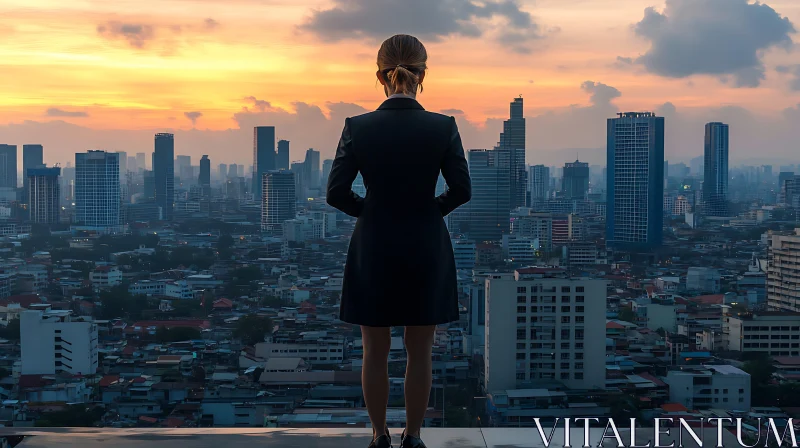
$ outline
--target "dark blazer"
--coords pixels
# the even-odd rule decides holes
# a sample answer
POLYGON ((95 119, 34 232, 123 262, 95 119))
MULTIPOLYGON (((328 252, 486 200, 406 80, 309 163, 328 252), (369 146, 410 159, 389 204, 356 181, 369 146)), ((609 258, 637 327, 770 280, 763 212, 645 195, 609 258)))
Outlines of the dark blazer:
POLYGON ((357 219, 348 252, 345 268, 340 317, 345 322, 369 326, 435 325, 457 320, 459 316, 456 272, 452 246, 443 217, 471 199, 471 180, 455 118, 425 111, 416 100, 409 98, 392 98, 385 101, 376 111, 346 119, 329 178, 327 189, 328 204, 357 219), (367 193, 363 198, 352 191, 352 183, 360 171, 367 193), (436 198, 435 191, 440 172, 447 183, 447 190, 436 198))

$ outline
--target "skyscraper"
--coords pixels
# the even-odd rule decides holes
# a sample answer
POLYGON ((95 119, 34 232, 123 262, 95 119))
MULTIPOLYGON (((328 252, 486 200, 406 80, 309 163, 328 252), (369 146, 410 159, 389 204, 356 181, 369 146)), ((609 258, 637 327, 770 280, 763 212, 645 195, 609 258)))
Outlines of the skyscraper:
POLYGON ((506 150, 510 153, 509 173, 511 180, 511 208, 522 207, 526 205, 526 195, 527 191, 526 184, 526 125, 524 116, 523 99, 520 97, 514 99, 510 104, 510 119, 503 122, 503 131, 500 135, 499 149, 506 150))
POLYGON ((179 155, 175 157, 174 168, 177 172, 182 184, 185 185, 192 183, 194 181, 193 170, 191 164, 191 156, 183 155, 179 155))
POLYGON ((173 215, 174 197, 174 134, 164 133, 155 134, 155 150, 153 154, 153 168, 155 184, 155 200, 157 205, 161 208, 162 220, 170 221, 173 215))
POLYGON ((228 172, 227 177, 230 178, 235 178, 240 176, 238 176, 239 170, 239 166, 236 164, 231 164, 229 165, 228 166, 228 172))
POLYGON ((120 225, 120 193, 119 170, 119 154, 102 151, 89 151, 85 153, 76 153, 75 174, 75 184, 76 222, 81 225, 99 229, 112 229, 120 225))
POLYGON ((201 187, 203 192, 203 196, 208 197, 210 194, 211 177, 210 166, 210 160, 208 155, 203 155, 200 161, 199 170, 199 174, 198 183, 201 187))
POLYGON ((312 189, 320 187, 320 152, 313 149, 314 148, 309 148, 306 153, 305 162, 304 160, 305 177, 307 180, 307 187, 312 189))
POLYGON ((147 169, 146 160, 146 154, 144 153, 137 153, 136 156, 136 162, 137 168, 141 170, 145 170, 147 169))
POLYGON ((254 141, 253 148, 254 154, 253 158, 254 162, 253 169, 253 188, 254 196, 257 200, 261 198, 262 178, 264 173, 271 171, 276 169, 275 132, 274 126, 260 126, 254 128, 254 141))
POLYGON ((127 162, 126 166, 127 170, 135 173, 138 172, 138 165, 135 156, 130 156, 128 157, 127 158, 127 162))
POLYGON ((226 181, 227 177, 227 164, 222 163, 218 165, 218 176, 220 180, 224 183, 226 181))
POLYGON ((264 174, 262 184, 263 194, 262 198, 261 223, 262 230, 274 230, 281 229, 284 221, 294 219, 296 214, 295 179, 294 172, 284 170, 282 171, 271 171, 264 174))
POLYGON ((573 163, 566 163, 563 168, 562 187, 562 191, 566 199, 585 199, 588 191, 590 171, 588 163, 579 162, 577 160, 573 163))
POLYGON ((550 195, 550 171, 548 167, 544 165, 534 165, 529 167, 529 175, 531 198, 531 205, 535 202, 548 199, 550 195))
POLYGON ((60 219, 60 181, 59 179, 61 168, 57 167, 48 168, 42 166, 35 168, 29 168, 27 171, 26 184, 28 195, 26 201, 29 205, 30 221, 34 223, 42 223, 51 224, 58 223, 60 219))
POLYGON ((153 170, 144 170, 142 174, 143 178, 143 195, 145 199, 151 201, 155 201, 155 178, 153 170))
POLYGON ((451 231, 464 234, 470 239, 477 241, 499 241, 510 229, 510 199, 509 152, 502 150, 479 150, 469 150, 467 155, 470 174, 472 181, 472 195, 470 201, 455 211, 451 218, 451 231))
POLYGON ((290 167, 290 142, 287 140, 279 140, 278 143, 277 160, 277 164, 276 169, 281 170, 288 170, 290 167))
POLYGON ((119 155, 120 171, 120 179, 124 184, 124 180, 129 169, 127 164, 128 160, 127 153, 123 151, 116 151, 119 155))
POLYGON ((25 144, 23 147, 23 169, 22 173, 23 185, 23 203, 28 204, 29 196, 27 176, 28 169, 44 166, 43 157, 43 146, 39 144, 25 144))
POLYGON ((322 163, 321 184, 321 188, 324 190, 327 186, 328 180, 332 167, 333 159, 325 159, 322 163))
POLYGON ((17 146, 15 145, 0 144, 0 187, 13 188, 17 188, 17 146))
POLYGON ((619 114, 618 118, 607 119, 607 199, 606 240, 609 246, 633 250, 642 249, 646 250, 662 245, 663 209, 664 118, 651 113, 628 112, 619 114))
POLYGON ((705 124, 704 176, 703 189, 704 213, 709 216, 728 216, 728 170, 729 148, 729 125, 721 123, 714 122, 705 124))

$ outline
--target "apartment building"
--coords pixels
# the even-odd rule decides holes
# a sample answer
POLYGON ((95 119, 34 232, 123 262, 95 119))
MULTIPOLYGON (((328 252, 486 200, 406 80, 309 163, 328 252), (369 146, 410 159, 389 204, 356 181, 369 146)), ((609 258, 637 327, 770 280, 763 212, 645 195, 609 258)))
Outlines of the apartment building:
POLYGON ((281 358, 300 358, 314 365, 334 364, 338 364, 342 363, 344 356, 344 340, 329 340, 324 339, 320 340, 302 340, 287 342, 266 342, 255 344, 255 356, 262 359, 281 358))
POLYGON ((732 351, 755 352, 762 352, 771 356, 800 356, 800 313, 776 311, 761 312, 736 315, 727 315, 723 316, 722 343, 726 349, 732 351))
POLYGON ((534 267, 516 270, 513 274, 489 275, 486 280, 485 351, 484 389, 487 393, 518 388, 523 384, 527 386, 541 382, 561 381, 567 388, 586 389, 605 386, 604 358, 605 354, 605 317, 607 284, 604 280, 569 278, 563 269, 534 267))
POLYGON ((727 365, 704 365, 697 368, 685 367, 681 370, 669 371, 664 380, 669 386, 670 402, 683 404, 688 409, 721 409, 749 411, 751 404, 751 387, 749 374, 733 366, 727 365))
POLYGON ((29 311, 20 312, 21 344, 21 375, 51 375, 64 372, 76 375, 91 375, 96 372, 98 365, 98 341, 97 325, 92 321, 74 319, 70 311, 29 311))
POLYGON ((94 271, 90 273, 90 281, 95 287, 102 288, 107 288, 119 285, 122 283, 123 275, 117 266, 97 266, 94 271))
POLYGON ((796 228, 792 235, 769 232, 770 241, 768 266, 767 271, 767 304, 771 309, 795 312, 800 311, 800 228, 796 228))

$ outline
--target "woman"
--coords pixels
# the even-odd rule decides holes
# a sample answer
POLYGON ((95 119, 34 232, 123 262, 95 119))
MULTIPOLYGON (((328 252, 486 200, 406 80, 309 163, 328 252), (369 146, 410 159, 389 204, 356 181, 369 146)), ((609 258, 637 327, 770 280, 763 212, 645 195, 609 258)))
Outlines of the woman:
POLYGON ((425 111, 415 98, 421 90, 427 67, 427 53, 421 42, 412 36, 396 35, 386 40, 378 51, 376 76, 388 98, 376 111, 346 119, 329 178, 327 189, 327 203, 357 219, 347 255, 340 313, 340 320, 361 326, 364 352, 362 374, 363 393, 373 428, 372 448, 392 447, 386 421, 389 386, 387 366, 392 326, 404 326, 407 363, 405 382, 406 426, 401 439, 401 448, 423 448, 420 430, 428 404, 432 380, 431 355, 435 326, 458 320, 457 282, 453 250, 443 217, 471 199, 471 181, 455 118, 425 111), (352 184, 360 172, 367 190, 363 198, 352 191, 352 184), (448 189, 437 197, 434 192, 440 172, 447 183, 448 189))

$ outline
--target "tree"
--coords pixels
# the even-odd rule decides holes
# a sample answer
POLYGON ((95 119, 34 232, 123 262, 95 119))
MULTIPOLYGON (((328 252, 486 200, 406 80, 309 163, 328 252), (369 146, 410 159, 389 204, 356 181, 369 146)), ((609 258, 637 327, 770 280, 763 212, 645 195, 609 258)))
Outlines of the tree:
POLYGON ((190 340, 201 339, 202 335, 199 329, 191 327, 177 327, 173 328, 159 327, 156 331, 156 340, 161 343, 166 343, 186 341, 190 340))
POLYGON ((123 285, 113 287, 109 290, 101 292, 100 296, 101 308, 100 316, 104 319, 110 319, 127 317, 133 319, 137 319, 141 318, 142 312, 150 307, 149 300, 146 296, 140 295, 134 296, 128 292, 127 286, 123 285))
POLYGON ((469 427, 471 419, 465 407, 459 406, 448 406, 445 411, 445 423, 447 427, 456 428, 462 428, 469 427))
POLYGON ((9 321, 5 327, 0 327, 0 337, 5 339, 14 340, 20 340, 20 318, 16 318, 9 321))
POLYGON ((58 411, 45 413, 41 418, 35 422, 35 427, 92 427, 101 419, 104 412, 101 407, 97 407, 89 408, 83 405, 72 405, 66 409, 58 411))
POLYGON ((743 370, 751 375, 751 386, 754 390, 758 387, 764 387, 770 384, 775 368, 768 356, 764 355, 762 357, 745 362, 743 370))
POLYGON ((251 314, 239 319, 233 332, 233 336, 239 339, 246 345, 253 345, 260 342, 264 342, 264 336, 272 333, 272 322, 270 318, 251 314))
POLYGON ((627 307, 619 309, 618 319, 624 321, 635 323, 637 315, 631 308, 627 307))

